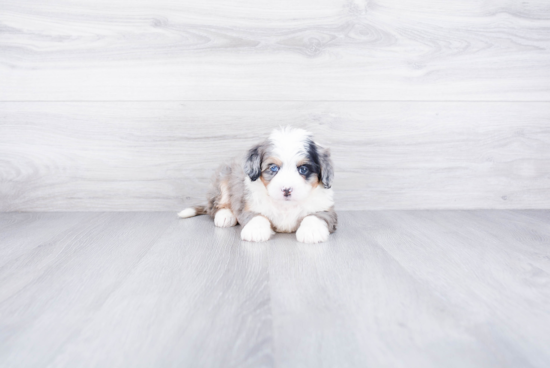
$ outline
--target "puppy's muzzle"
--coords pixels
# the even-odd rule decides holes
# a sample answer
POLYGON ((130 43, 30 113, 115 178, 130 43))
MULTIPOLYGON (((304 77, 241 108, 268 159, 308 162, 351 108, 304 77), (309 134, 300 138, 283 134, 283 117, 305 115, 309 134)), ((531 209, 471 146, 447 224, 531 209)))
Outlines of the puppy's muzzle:
POLYGON ((293 189, 291 188, 281 188, 281 192, 282 191, 285 198, 286 198, 290 197, 293 189))

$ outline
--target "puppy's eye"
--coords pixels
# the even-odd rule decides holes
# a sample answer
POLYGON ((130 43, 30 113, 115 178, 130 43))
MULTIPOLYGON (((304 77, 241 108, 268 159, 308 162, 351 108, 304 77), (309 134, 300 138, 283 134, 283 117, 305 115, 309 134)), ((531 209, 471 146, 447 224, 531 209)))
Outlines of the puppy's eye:
POLYGON ((306 175, 309 171, 308 167, 306 166, 300 166, 299 168, 298 166, 298 171, 300 175, 306 175))
POLYGON ((270 171, 274 173, 277 173, 279 171, 279 167, 276 165, 271 165, 270 167, 270 171))

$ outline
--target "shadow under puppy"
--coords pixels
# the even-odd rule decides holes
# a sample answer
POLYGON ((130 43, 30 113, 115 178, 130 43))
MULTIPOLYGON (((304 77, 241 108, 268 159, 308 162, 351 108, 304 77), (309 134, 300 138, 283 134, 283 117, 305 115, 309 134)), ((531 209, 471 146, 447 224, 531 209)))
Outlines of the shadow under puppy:
POLYGON ((229 164, 222 165, 215 174, 207 205, 188 208, 179 213, 179 217, 184 218, 207 214, 213 217, 216 227, 232 227, 238 223, 243 226, 241 238, 246 241, 267 241, 274 232, 296 232, 297 241, 308 243, 316 243, 326 241, 331 233, 336 230, 337 216, 334 210, 333 192, 331 188, 333 173, 330 151, 313 142, 311 133, 304 130, 287 127, 274 130, 266 141, 258 144, 249 150, 244 162, 236 160, 229 164))

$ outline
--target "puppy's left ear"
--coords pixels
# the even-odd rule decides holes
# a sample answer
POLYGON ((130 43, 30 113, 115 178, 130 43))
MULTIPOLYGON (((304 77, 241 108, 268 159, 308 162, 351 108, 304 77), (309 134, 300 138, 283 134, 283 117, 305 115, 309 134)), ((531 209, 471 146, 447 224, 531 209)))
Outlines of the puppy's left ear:
POLYGON ((260 177, 261 173, 261 166, 266 147, 266 141, 253 147, 249 150, 245 159, 244 168, 245 173, 249 176, 252 181, 256 181, 260 177))
POLYGON ((327 189, 331 188, 334 175, 333 166, 332 162, 331 157, 330 149, 322 147, 317 144, 317 149, 321 171, 320 176, 321 176, 321 180, 325 188, 327 189))

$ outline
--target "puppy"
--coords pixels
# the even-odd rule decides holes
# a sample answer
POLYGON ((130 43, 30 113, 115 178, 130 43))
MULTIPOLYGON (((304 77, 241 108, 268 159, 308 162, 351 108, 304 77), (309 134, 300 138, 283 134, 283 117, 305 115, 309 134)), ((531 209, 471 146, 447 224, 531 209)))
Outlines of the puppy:
POLYGON ((203 214, 207 214, 214 218, 215 225, 219 227, 230 227, 239 224, 243 227, 241 233, 242 240, 258 242, 267 241, 276 232, 296 232, 297 241, 308 243, 325 242, 337 226, 337 216, 334 210, 333 192, 331 188, 333 177, 333 169, 329 150, 315 143, 310 133, 304 130, 287 127, 273 131, 267 140, 252 147, 246 155, 244 162, 237 160, 221 166, 215 174, 207 205, 188 208, 177 214, 183 219, 203 214))

